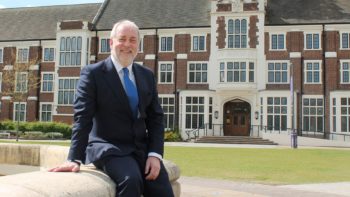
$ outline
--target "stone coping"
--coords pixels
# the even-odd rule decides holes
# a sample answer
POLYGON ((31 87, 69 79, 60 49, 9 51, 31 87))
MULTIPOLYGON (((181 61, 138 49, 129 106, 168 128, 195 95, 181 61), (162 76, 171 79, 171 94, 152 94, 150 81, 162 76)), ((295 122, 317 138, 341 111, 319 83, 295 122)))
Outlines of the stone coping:
MULTIPOLYGON (((30 172, 4 176, 0 177, 0 196, 13 197, 17 196, 26 197, 79 197, 83 196, 88 197, 115 197, 115 184, 109 177, 100 171, 95 169, 94 165, 82 166, 80 173, 67 173, 61 172, 59 173, 47 172, 47 169, 58 165, 62 163, 66 160, 69 148, 61 146, 39 145, 5 144, 0 144, 0 164, 26 166, 37 167, 41 170, 39 171, 30 172)), ((179 197, 181 188, 179 183, 177 180, 180 176, 180 171, 176 164, 166 160, 164 160, 164 164, 169 175, 169 179, 173 188, 175 196, 179 197)), ((0 174, 6 174, 6 172, 2 172, 0 167, 0 174)))

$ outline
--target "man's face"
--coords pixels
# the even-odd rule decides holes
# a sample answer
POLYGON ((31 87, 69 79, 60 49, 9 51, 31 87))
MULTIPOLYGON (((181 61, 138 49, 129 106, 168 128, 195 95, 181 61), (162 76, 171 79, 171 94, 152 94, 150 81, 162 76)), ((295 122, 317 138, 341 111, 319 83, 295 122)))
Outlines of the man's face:
POLYGON ((110 42, 111 54, 118 60, 121 65, 125 67, 131 64, 136 56, 138 52, 138 46, 139 42, 138 37, 138 33, 136 29, 132 26, 127 24, 123 24, 118 27, 116 32, 116 36, 111 39, 110 38, 110 42))

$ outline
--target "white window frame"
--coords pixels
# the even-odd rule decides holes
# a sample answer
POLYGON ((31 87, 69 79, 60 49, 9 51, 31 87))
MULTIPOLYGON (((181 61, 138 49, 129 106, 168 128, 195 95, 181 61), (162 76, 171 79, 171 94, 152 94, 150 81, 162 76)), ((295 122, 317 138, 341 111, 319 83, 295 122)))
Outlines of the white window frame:
POLYGON ((196 129, 200 127, 200 126, 204 126, 206 118, 206 109, 207 105, 206 101, 208 97, 204 96, 197 96, 191 95, 193 96, 184 96, 184 102, 183 104, 185 108, 185 116, 184 121, 185 119, 184 125, 185 129, 196 129), (196 124, 192 122, 195 118, 197 122, 197 123, 195 127, 196 128, 192 127, 196 124), (187 118, 188 114, 190 117, 190 123, 187 122, 187 118), (191 103, 187 103, 187 98, 191 98, 191 103), (202 117, 203 125, 199 125, 200 123, 201 115, 202 117), (198 99, 198 102, 196 103, 193 102, 195 97, 196 98, 198 99), (203 99, 203 103, 201 103, 199 102, 201 97, 203 99), (203 108, 202 111, 200 110, 201 106, 203 108), (188 108, 192 109, 189 111, 187 111, 188 108), (186 124, 190 124, 190 127, 186 127, 189 126, 186 124), (193 117, 196 116, 197 116, 197 118, 193 117))
POLYGON ((144 48, 144 37, 140 35, 139 41, 138 52, 139 53, 143 53, 144 49, 143 46, 144 48))
POLYGON ((226 32, 226 36, 227 35, 225 40, 227 49, 245 49, 249 48, 249 18, 243 17, 236 17, 234 18, 227 18, 225 22, 227 28, 226 32), (238 20, 240 21, 240 32, 236 34, 234 30, 233 33, 230 33, 229 25, 229 21, 232 20, 233 20, 233 31, 235 28, 235 21, 238 20), (241 27, 242 20, 245 20, 246 22, 246 33, 242 33, 241 29, 242 25, 241 27), (239 36, 240 40, 239 46, 238 48, 235 44, 235 37, 238 36, 239 36), (229 40, 229 36, 233 36, 232 47, 230 44, 229 40), (246 42, 243 44, 246 46, 242 46, 242 37, 245 36, 246 42))
POLYGON ((191 61, 190 60, 187 64, 187 83, 192 84, 207 84, 208 82, 208 72, 209 62, 191 61), (201 81, 200 82, 196 82, 196 74, 199 73, 201 77, 201 81), (194 73, 194 80, 192 83, 190 80, 190 74, 193 73, 194 73), (207 66, 207 70, 203 71, 203 64, 206 64, 207 66), (199 70, 196 69, 197 64, 199 64, 201 65, 201 69, 199 70), (190 67, 193 63, 194 65, 195 69, 191 71, 190 68, 190 67), (204 83, 203 80, 203 74, 206 74, 206 80, 204 83))
POLYGON ((101 37, 99 41, 100 45, 99 48, 99 53, 103 54, 108 53, 110 53, 110 43, 109 45, 110 41, 110 38, 108 37, 101 37), (106 49, 102 50, 103 48, 103 43, 104 41, 106 45, 106 49))
POLYGON ((163 35, 159 36, 159 52, 174 52, 174 49, 175 45, 174 47, 175 40, 175 36, 173 35, 163 35), (167 46, 168 48, 167 44, 168 40, 167 40, 168 38, 172 38, 172 46, 171 50, 167 50, 167 46), (166 38, 166 46, 165 45, 166 50, 162 50, 162 42, 163 38, 166 38))
POLYGON ((276 32, 274 33, 270 33, 270 50, 273 51, 281 51, 286 50, 286 33, 280 33, 276 32), (277 48, 275 49, 273 49, 273 41, 272 37, 275 36, 277 36, 277 48), (280 36, 283 35, 283 48, 279 48, 279 36, 280 36))
POLYGON ((166 120, 165 124, 164 122, 165 130, 170 130, 174 129, 175 125, 175 107, 176 102, 175 99, 175 95, 171 94, 159 94, 159 98, 161 101, 159 102, 164 112, 164 117, 166 120), (172 115, 173 118, 172 119, 173 127, 169 127, 169 123, 172 115), (164 99, 168 99, 168 103, 166 104, 163 103, 164 99), (170 101, 172 98, 173 102, 171 105, 170 101))
POLYGON ((19 47, 21 48, 17 48, 17 57, 16 59, 18 63, 27 63, 29 59, 29 47, 19 47), (27 51, 26 55, 25 53, 26 56, 24 56, 23 51, 27 51))
MULTIPOLYGON (((27 103, 25 102, 13 102, 13 121, 17 121, 16 118, 16 105, 24 105, 24 110, 23 114, 24 112, 23 120, 19 120, 20 122, 24 122, 26 121, 27 111, 27 103)), ((22 112, 20 109, 20 113, 22 112)))
POLYGON ((343 84, 350 84, 350 60, 340 60, 340 83, 343 84), (348 76, 348 81, 344 81, 344 72, 347 72, 348 76), (343 64, 347 63, 347 69, 345 70, 343 69, 345 65, 343 64))
POLYGON ((42 58, 43 62, 55 62, 55 59, 56 51, 54 47, 46 47, 43 49, 43 53, 42 58), (48 59, 50 60, 45 60, 45 52, 48 48, 50 54, 52 52, 50 52, 52 48, 53 51, 53 59, 52 60, 48 59))
POLYGON ((320 60, 309 60, 304 62, 304 83, 307 84, 322 84, 322 61, 320 60), (312 73, 312 81, 310 82, 306 81, 308 80, 307 73, 308 72, 310 71, 308 69, 307 71, 307 66, 310 62, 311 63, 313 68, 314 66, 314 64, 317 63, 319 64, 319 68, 318 73, 319 71, 319 82, 314 82, 314 74, 316 71, 312 69, 311 71, 312 73))
POLYGON ((340 49, 345 50, 350 50, 350 32, 346 31, 348 32, 344 32, 340 31, 339 33, 340 37, 339 42, 340 40, 339 47, 340 49), (343 47, 343 34, 346 34, 347 36, 347 40, 348 38, 347 43, 347 47, 343 47))
MULTIPOLYGON (((78 77, 61 77, 56 81, 58 82, 57 99, 57 105, 60 106, 72 106, 74 102, 75 96, 77 85, 77 83, 79 79, 78 77), (69 88, 65 89, 60 89, 60 80, 66 80, 70 80, 68 86, 69 84, 69 88), (69 102, 69 98, 67 103, 64 102, 64 94, 65 92, 69 93, 73 93, 73 97, 71 103, 69 102), (70 87, 72 85, 70 84, 71 80, 74 80, 76 82, 72 90, 70 87), (62 97, 63 101, 61 103, 60 100, 60 91, 64 91, 61 93, 63 94, 62 97)), ((64 86, 64 81, 62 85, 64 86)), ((69 96, 70 96, 69 94, 68 98, 69 96)))
POLYGON ((324 115, 325 111, 324 108, 324 99, 322 95, 303 95, 302 100, 302 122, 303 126, 302 131, 306 131, 304 129, 306 124, 304 119, 305 117, 309 117, 309 121, 308 124, 309 130, 306 132, 314 132, 323 133, 325 129, 323 128, 324 126, 324 115), (305 106, 304 99, 309 99, 309 104, 311 100, 312 99, 316 99, 316 105, 314 106, 310 106, 312 105, 305 106), (311 124, 310 117, 315 117, 316 125, 315 124, 316 130, 314 131, 310 130, 311 128, 311 124), (317 131, 317 126, 318 118, 321 117, 322 119, 322 131, 317 131), (321 99, 322 101, 322 105, 318 105, 318 99, 321 99), (322 114, 317 114, 319 113, 318 108, 322 108, 322 114), (308 108, 309 110, 308 114, 305 114, 305 109, 308 108), (312 107, 314 110, 315 108, 315 114, 311 114, 312 107))
POLYGON ((250 83, 254 83, 255 79, 255 69, 256 67, 255 62, 247 60, 241 60, 237 59, 237 60, 219 62, 220 67, 219 77, 220 83, 234 83, 238 84, 239 83, 243 84, 250 83), (228 76, 229 72, 232 72, 232 81, 228 81, 228 76), (235 81, 235 72, 238 72, 239 81, 235 81), (242 81, 242 71, 246 72, 245 73, 245 81, 242 81), (250 72, 254 72, 252 76, 254 77, 253 82, 250 78, 250 72), (254 65, 254 70, 251 70, 250 68, 250 64, 253 63, 254 65), (232 69, 229 69, 228 67, 228 63, 232 63, 232 69), (245 62, 245 69, 242 69, 241 67, 243 62, 244 64, 245 62), (239 69, 235 68, 235 67, 237 64, 234 63, 238 63, 238 68, 239 69))
POLYGON ((14 77, 16 77, 15 82, 16 82, 15 87, 15 92, 27 92, 28 90, 28 73, 26 72, 15 72, 16 76, 14 77), (21 77, 21 81, 19 81, 18 76, 19 78, 19 74, 21 77), (23 74, 25 77, 25 81, 23 81, 22 76, 23 78, 23 74), (20 85, 19 89, 18 86, 18 85, 20 85))
POLYGON ((3 63, 3 58, 4 50, 1 46, 0 48, 0 52, 1 50, 0 55, 0 63, 3 63))
POLYGON ((85 63, 83 58, 83 54, 86 53, 83 51, 84 47, 84 37, 79 35, 75 35, 67 36, 69 35, 65 36, 61 36, 59 39, 58 44, 59 44, 58 63, 59 67, 79 67, 83 64, 85 63), (75 41, 76 45, 74 50, 70 49, 72 48, 66 49, 67 42, 66 38, 68 38, 70 39, 70 43, 74 41, 71 40, 73 38, 75 38, 75 41), (64 45, 65 47, 63 51, 62 46, 62 39, 66 39, 63 41, 65 42, 64 45), (78 42, 78 38, 80 38, 81 42, 80 49, 78 49, 79 45, 78 42), (72 65, 72 55, 74 55, 75 58, 72 65), (69 62, 67 62, 67 55, 69 55, 69 62), (80 59, 80 61, 79 62, 77 58, 78 56, 80 59), (80 57, 79 57, 79 53, 80 53, 80 57), (62 56, 64 53, 64 57, 62 56))
POLYGON ((173 84, 174 82, 174 62, 167 62, 165 61, 163 62, 164 61, 158 63, 158 83, 161 84, 173 84), (165 82, 163 82, 161 80, 161 74, 164 72, 166 73, 171 72, 171 78, 170 82, 166 82, 167 81, 167 77, 164 79, 166 79, 165 82), (168 63, 169 64, 172 66, 172 70, 170 71, 166 70, 166 71, 161 71, 162 64, 165 64, 167 68, 168 63))
POLYGON ((40 102, 40 112, 39 117, 40 115, 40 121, 45 122, 52 122, 53 120, 52 121, 53 113, 53 108, 54 104, 50 102, 40 102), (50 120, 48 121, 44 121, 43 118, 42 113, 48 113, 52 114, 50 116, 50 120), (43 111, 43 105, 51 105, 51 111, 43 111))
POLYGON ((205 52, 206 50, 206 41, 207 37, 206 34, 195 34, 191 35, 191 52, 205 52), (204 37, 204 45, 203 47, 205 48, 201 49, 200 48, 200 37, 204 37), (197 46, 198 49, 197 50, 193 47, 195 47, 194 42, 195 37, 199 38, 198 39, 197 46))
POLYGON ((280 131, 286 131, 288 130, 289 112, 289 97, 287 96, 283 96, 271 95, 271 96, 267 96, 263 97, 263 99, 266 105, 266 116, 265 114, 266 119, 266 123, 268 130, 280 131), (280 117, 279 121, 279 129, 275 128, 275 116, 279 116, 280 117), (273 124, 271 129, 268 124, 269 116, 272 116, 273 118, 273 124), (286 116, 285 123, 286 128, 283 130, 282 125, 282 116, 286 116), (273 98, 273 104, 268 104, 269 100, 270 97, 273 98), (278 104, 275 103, 275 99, 276 99, 278 98, 280 99, 280 103, 278 104), (286 99, 286 104, 282 104, 282 98, 285 99, 286 99), (269 109, 269 107, 272 107, 272 113, 269 109), (285 112, 286 113, 282 113, 284 108, 285 112), (276 112, 277 109, 277 112, 279 108, 279 113, 276 112))
POLYGON ((41 75, 41 92, 54 92, 55 75, 55 73, 53 72, 42 72, 41 75), (44 89, 44 85, 45 81, 46 83, 50 83, 51 81, 52 85, 52 89, 51 91, 45 90, 44 89), (44 79, 44 75, 46 75, 47 74, 52 74, 53 79, 51 80, 46 80, 44 79))
POLYGON ((290 65, 289 61, 285 61, 281 60, 283 61, 267 61, 267 74, 266 78, 267 80, 267 84, 289 84, 290 78, 290 65), (281 66, 281 70, 279 71, 274 69, 273 71, 270 71, 274 73, 274 82, 270 82, 269 79, 269 72, 270 74, 269 66, 270 62, 272 64, 274 64, 274 68, 275 68, 276 64, 280 64, 281 66), (281 74, 280 78, 281 80, 280 82, 276 82, 276 72, 280 72, 281 74), (282 76, 284 72, 286 72, 286 75, 287 81, 285 82, 282 81, 282 76), (282 68, 283 64, 287 64, 287 69, 284 71, 282 68))
POLYGON ((321 36, 322 36, 321 32, 304 32, 304 50, 317 50, 321 50, 322 42, 321 36), (312 47, 309 49, 307 47, 307 36, 311 34, 312 36, 312 47), (318 35, 318 48, 315 48, 314 45, 314 35, 318 35))

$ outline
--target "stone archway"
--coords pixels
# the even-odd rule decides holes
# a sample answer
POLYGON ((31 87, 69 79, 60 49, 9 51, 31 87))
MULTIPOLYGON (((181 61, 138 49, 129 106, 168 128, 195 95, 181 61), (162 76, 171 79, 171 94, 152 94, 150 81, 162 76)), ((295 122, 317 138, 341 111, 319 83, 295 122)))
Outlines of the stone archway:
POLYGON ((228 101, 228 102, 224 104, 224 115, 223 113, 224 121, 223 123, 224 127, 224 135, 227 136, 249 136, 250 134, 251 112, 251 107, 249 103, 239 99, 235 99, 235 100, 228 101))

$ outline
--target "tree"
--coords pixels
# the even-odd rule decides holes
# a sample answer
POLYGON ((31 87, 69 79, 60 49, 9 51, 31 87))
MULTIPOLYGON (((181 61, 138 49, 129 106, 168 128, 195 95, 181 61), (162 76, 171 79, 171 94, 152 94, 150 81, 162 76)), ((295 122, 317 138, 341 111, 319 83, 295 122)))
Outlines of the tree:
POLYGON ((11 57, 8 63, 10 63, 4 67, 2 77, 2 96, 8 96, 13 105, 14 113, 14 118, 17 122, 16 127, 16 142, 19 138, 19 123, 25 120, 26 113, 24 111, 24 102, 27 102, 28 96, 37 94, 33 93, 36 91, 40 84, 40 79, 37 67, 41 60, 37 57, 30 60, 28 56, 28 49, 19 49, 17 55, 12 48, 11 57), (20 51, 25 50, 27 51, 20 51))

